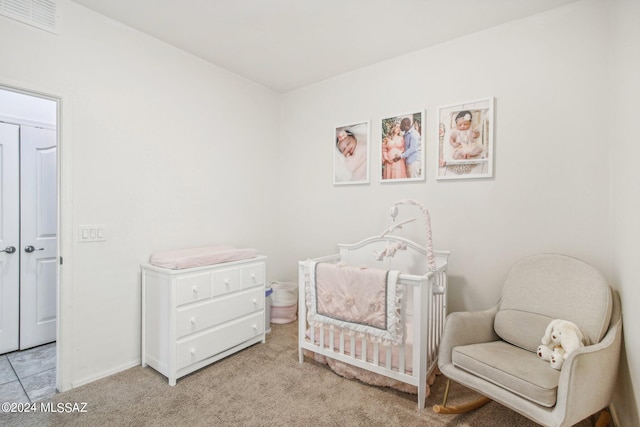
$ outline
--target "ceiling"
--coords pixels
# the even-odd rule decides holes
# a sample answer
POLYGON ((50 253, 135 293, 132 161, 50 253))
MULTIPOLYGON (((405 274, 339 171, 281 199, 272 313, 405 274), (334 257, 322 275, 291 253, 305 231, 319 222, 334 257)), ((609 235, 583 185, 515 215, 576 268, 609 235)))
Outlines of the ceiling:
POLYGON ((77 3, 280 93, 286 92, 397 56, 566 4, 577 0, 108 0, 72 0, 77 3))

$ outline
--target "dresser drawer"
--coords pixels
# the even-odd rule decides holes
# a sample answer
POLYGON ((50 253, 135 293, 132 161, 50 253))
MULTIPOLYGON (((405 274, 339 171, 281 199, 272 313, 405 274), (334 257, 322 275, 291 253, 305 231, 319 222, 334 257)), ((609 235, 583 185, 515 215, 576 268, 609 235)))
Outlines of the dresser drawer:
POLYGON ((177 369, 181 369, 194 363, 198 362, 225 351, 243 342, 260 335, 264 333, 264 313, 260 312, 253 315, 233 321, 225 325, 183 340, 178 340, 177 347, 177 369))
POLYGON ((177 312, 177 337, 182 337, 246 315, 264 309, 265 301, 264 290, 259 288, 228 295, 193 305, 180 307, 177 312))
POLYGON ((223 269, 212 272, 212 295, 215 296, 222 295, 226 293, 237 291, 241 289, 240 272, 238 268, 230 268, 228 269, 223 269))
POLYGON ((206 299, 211 297, 211 272, 200 272, 178 277, 176 290, 177 294, 177 305, 194 302, 201 300, 206 299))
POLYGON ((242 288, 244 289, 264 284, 265 280, 265 271, 263 263, 250 264, 252 265, 243 266, 241 269, 241 274, 242 288))

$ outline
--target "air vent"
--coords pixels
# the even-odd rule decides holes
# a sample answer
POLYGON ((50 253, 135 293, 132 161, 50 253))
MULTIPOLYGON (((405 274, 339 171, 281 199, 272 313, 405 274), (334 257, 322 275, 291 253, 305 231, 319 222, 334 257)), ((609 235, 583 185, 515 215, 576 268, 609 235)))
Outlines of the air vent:
POLYGON ((53 33, 58 34, 56 8, 57 0, 0 0, 0 14, 19 21, 53 33))

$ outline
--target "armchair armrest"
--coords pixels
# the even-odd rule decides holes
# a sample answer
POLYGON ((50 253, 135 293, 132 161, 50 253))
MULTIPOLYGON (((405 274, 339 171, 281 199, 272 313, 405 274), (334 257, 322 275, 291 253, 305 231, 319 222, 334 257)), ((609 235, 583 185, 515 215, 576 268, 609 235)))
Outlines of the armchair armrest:
POLYGON ((451 364, 452 349, 457 346, 495 341, 499 339, 493 328, 495 316, 498 310, 497 305, 490 309, 482 311, 470 312, 455 312, 448 315, 445 324, 440 345, 438 363, 440 367, 451 364))
POLYGON ((566 360, 562 368, 558 387, 557 406, 564 406, 567 411, 559 411, 566 414, 567 419, 578 419, 588 417, 591 413, 584 414, 580 412, 585 408, 605 408, 611 401, 617 379, 622 337, 621 338, 622 324, 619 308, 620 304, 617 295, 614 301, 614 312, 616 316, 611 321, 611 325, 605 337, 598 343, 593 345, 582 347, 572 352, 566 360))

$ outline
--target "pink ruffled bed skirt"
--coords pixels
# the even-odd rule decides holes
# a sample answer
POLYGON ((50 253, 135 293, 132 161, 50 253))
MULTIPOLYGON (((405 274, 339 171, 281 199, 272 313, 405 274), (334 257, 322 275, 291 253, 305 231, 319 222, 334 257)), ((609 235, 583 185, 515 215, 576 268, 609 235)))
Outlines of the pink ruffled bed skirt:
MULTIPOLYGON (((383 387, 388 387, 406 393, 417 395, 417 387, 385 376, 368 371, 316 353, 306 349, 303 351, 305 356, 311 358, 319 363, 327 365, 337 374, 347 379, 356 379, 371 385, 383 387)), ((441 373, 436 369, 427 379, 426 396, 430 396, 430 386, 434 383, 436 376, 441 373)))

